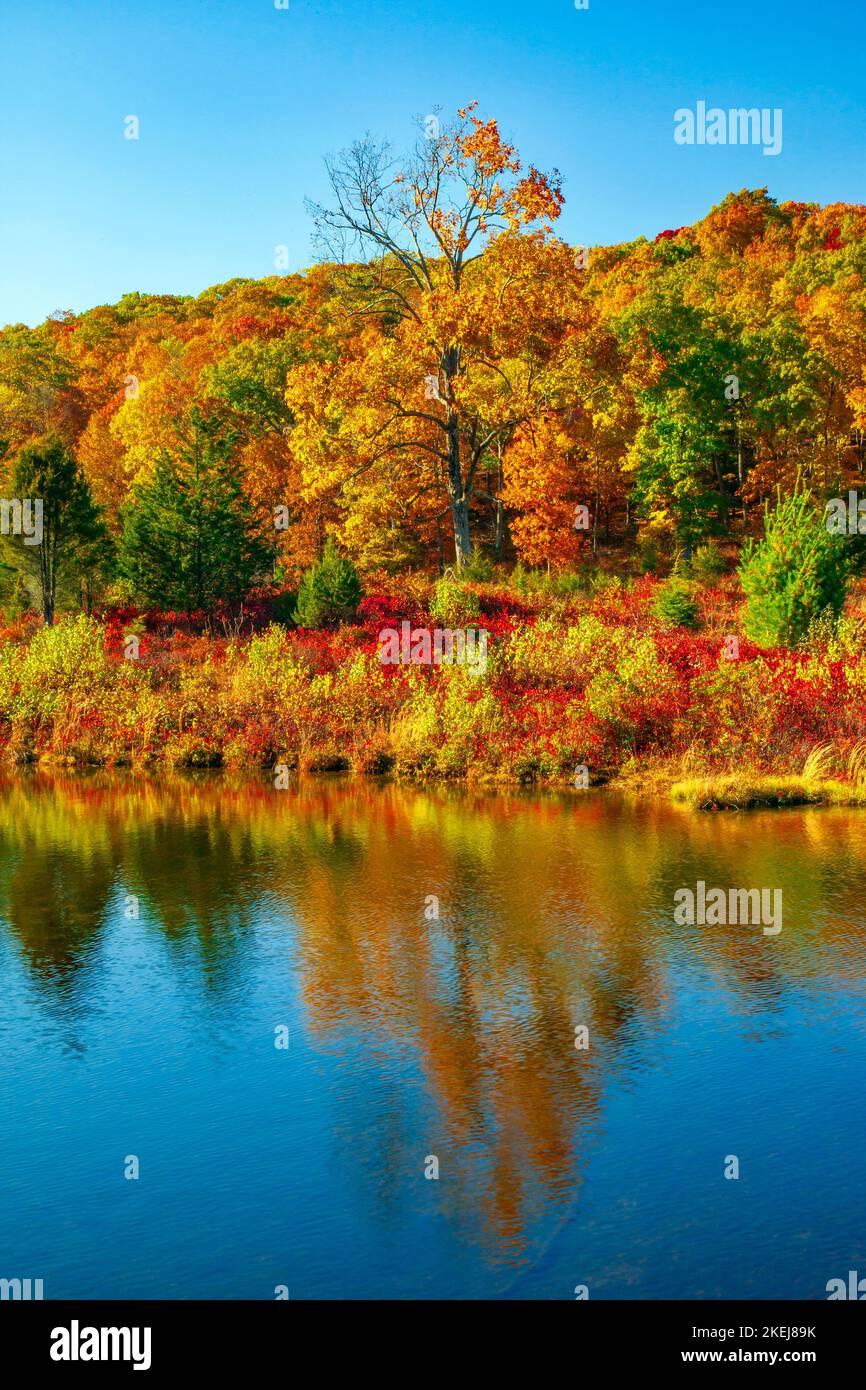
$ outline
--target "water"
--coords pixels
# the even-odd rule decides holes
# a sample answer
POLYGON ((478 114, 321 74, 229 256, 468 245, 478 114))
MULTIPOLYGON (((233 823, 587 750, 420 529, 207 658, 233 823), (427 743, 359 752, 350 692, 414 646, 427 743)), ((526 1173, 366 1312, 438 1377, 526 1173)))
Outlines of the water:
POLYGON ((826 809, 709 817, 603 793, 483 796, 322 779, 285 792, 215 776, 152 785, 142 780, 52 778, 46 774, 0 786, 0 1277, 44 1278, 46 1298, 272 1298, 280 1285, 295 1299, 324 1297, 571 1298, 580 1284, 595 1298, 825 1297, 827 1280, 866 1269, 864 1067, 866 814, 826 809), (701 878, 711 885, 783 888, 784 930, 775 938, 752 926, 676 926, 673 893, 701 878), (739 1180, 723 1177, 729 1155, 739 1158, 739 1180), (574 1047, 579 1025, 589 1027, 589 1049, 574 1047), (132 1155, 141 1164, 138 1181, 123 1176, 132 1155))

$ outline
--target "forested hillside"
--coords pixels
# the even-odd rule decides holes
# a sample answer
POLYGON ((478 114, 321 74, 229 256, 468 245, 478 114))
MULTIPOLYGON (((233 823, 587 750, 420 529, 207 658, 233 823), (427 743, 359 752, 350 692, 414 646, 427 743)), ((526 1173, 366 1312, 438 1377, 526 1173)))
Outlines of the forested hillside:
MULTIPOLYGON (((762 190, 730 194, 699 223, 615 247, 574 248, 556 239, 555 225, 562 199, 556 177, 521 172, 515 152, 470 110, 402 175, 391 171, 388 184, 358 158, 333 171, 343 226, 371 245, 369 228, 388 227, 375 258, 343 265, 325 261, 302 274, 229 281, 194 297, 137 292, 80 314, 61 311, 36 328, 9 326, 0 335, 0 437, 9 471, 23 446, 53 431, 69 446, 113 537, 164 455, 181 461, 197 419, 244 490, 276 573, 293 583, 331 535, 364 572, 467 562, 473 548, 529 566, 567 567, 598 545, 637 539, 646 547, 689 548, 707 536, 737 536, 749 529, 778 485, 788 493, 799 474, 819 495, 830 496, 862 481, 866 414, 866 207, 777 204, 762 190), (451 200, 434 204, 430 180, 451 159, 451 200)), ((335 231, 334 213, 318 211, 325 234, 335 231)))

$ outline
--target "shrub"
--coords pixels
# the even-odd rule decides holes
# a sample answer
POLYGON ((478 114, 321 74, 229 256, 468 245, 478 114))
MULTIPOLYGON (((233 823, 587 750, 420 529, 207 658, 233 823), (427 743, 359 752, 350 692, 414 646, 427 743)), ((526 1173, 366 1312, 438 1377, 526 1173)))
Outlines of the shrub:
POLYGON ((22 718, 52 718, 71 707, 80 708, 98 706, 108 675, 102 628, 93 618, 81 615, 63 619, 55 625, 37 628, 26 647, 5 646, 0 657, 0 709, 4 715, 22 718))
POLYGON ((849 570, 849 558, 841 538, 829 534, 822 514, 814 507, 810 492, 802 490, 778 502, 774 512, 765 512, 765 536, 758 542, 750 541, 744 549, 739 571, 741 584, 747 601, 744 616, 744 630, 750 639, 763 645, 795 644, 804 637, 812 620, 828 609, 836 616, 841 612, 845 599, 849 570))
POLYGON ((417 668, 407 673, 406 696, 394 718, 391 728, 394 750, 399 760, 406 765, 429 770, 443 776, 463 776, 478 762, 482 748, 490 751, 506 721, 502 708, 491 689, 478 683, 478 678, 466 666, 450 665, 439 668, 432 680, 425 680, 417 668))
POLYGON ((661 559, 660 549, 657 537, 651 531, 642 531, 638 537, 637 546, 637 553, 639 565, 642 572, 647 573, 653 573, 657 572, 661 559))
POLYGON ((591 574, 586 570, 582 572, 560 572, 555 578, 555 592, 559 597, 568 598, 584 595, 592 581, 591 574))
POLYGON ((586 654, 588 645, 580 627, 569 626, 552 614, 545 614, 534 624, 521 626, 507 637, 494 653, 495 667, 501 666, 513 682, 538 688, 563 687, 583 684, 590 664, 586 654))
POLYGON ((670 671, 659 660, 655 642, 650 635, 638 636, 624 629, 614 629, 604 664, 593 676, 586 690, 586 704, 591 713, 606 726, 614 743, 621 748, 634 748, 642 728, 645 734, 670 721, 675 680, 670 671))
POLYGON ((25 577, 20 571, 16 571, 11 567, 0 563, 0 604, 6 616, 15 621, 34 608, 33 600, 25 577))
POLYGON ((494 570, 493 560, 483 550, 475 549, 468 563, 461 568, 461 578, 475 583, 486 583, 492 581, 494 570))
POLYGON ((712 584, 725 572, 726 566, 725 560, 715 543, 707 542, 698 547, 693 554, 690 567, 692 576, 701 583, 712 584))
POLYGON ((838 660, 862 655, 866 644, 866 625, 861 614, 845 614, 837 615, 828 607, 811 620, 800 644, 802 648, 831 660, 838 660))
POLYGON ((696 626, 697 618, 697 604, 693 585, 676 573, 659 586, 651 602, 651 610, 654 616, 665 625, 692 628, 696 626))
POLYGON ((590 592, 594 595, 613 598, 625 591, 626 587, 626 582, 620 575, 609 573, 602 570, 596 570, 590 575, 589 584, 590 592))
POLYGON ((281 625, 292 624, 297 624, 297 611, 298 595, 297 591, 285 590, 274 595, 271 601, 272 609, 275 621, 281 625))
POLYGON ((522 562, 518 561, 513 570, 510 579, 510 586, 524 598, 543 596, 548 596, 557 592, 557 578, 545 570, 531 569, 524 568, 522 562))
POLYGON ((251 708, 279 719, 286 709, 293 709, 298 699, 298 687, 304 684, 307 674, 295 657, 285 629, 281 625, 273 624, 263 632, 254 636, 246 646, 233 646, 230 651, 231 661, 231 698, 246 710, 251 708))
POLYGON ((357 571, 350 560, 341 556, 333 540, 328 540, 322 559, 303 575, 299 589, 296 608, 298 625, 307 628, 319 628, 350 620, 356 614, 362 591, 357 571))
POLYGON ((456 578, 446 575, 437 582, 429 609, 430 617, 447 628, 454 628, 468 625, 480 617, 480 606, 477 596, 469 590, 456 578))
POLYGON ((510 577, 510 584, 517 592, 523 596, 528 596, 532 591, 532 572, 526 570, 521 561, 518 560, 514 568, 510 577))

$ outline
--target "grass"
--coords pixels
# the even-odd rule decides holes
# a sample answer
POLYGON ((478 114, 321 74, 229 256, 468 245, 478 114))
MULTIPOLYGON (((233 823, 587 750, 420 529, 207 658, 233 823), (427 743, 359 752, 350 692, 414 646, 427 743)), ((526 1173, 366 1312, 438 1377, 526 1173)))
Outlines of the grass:
POLYGON ((866 788, 836 779, 802 775, 768 776, 741 774, 724 774, 680 781, 671 786, 671 798, 675 803, 699 810, 732 809, 793 806, 812 804, 846 806, 866 806, 866 788))

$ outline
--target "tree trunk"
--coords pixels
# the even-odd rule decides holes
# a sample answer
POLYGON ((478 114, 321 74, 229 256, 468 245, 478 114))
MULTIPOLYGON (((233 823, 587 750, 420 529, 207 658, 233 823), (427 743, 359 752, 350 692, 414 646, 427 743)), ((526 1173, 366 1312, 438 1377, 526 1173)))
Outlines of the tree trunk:
POLYGON ((40 556, 40 585, 42 593, 43 621, 46 626, 54 625, 55 609, 56 578, 57 533, 55 526, 51 525, 43 532, 43 546, 40 556))
POLYGON ((506 527, 505 508, 501 496, 504 486, 504 474, 502 460, 502 449, 500 444, 498 451, 497 493, 495 503, 495 538, 494 553, 497 560, 501 559, 506 536, 506 527))
POLYGON ((469 562, 472 552, 468 500, 463 479, 458 415, 454 403, 452 383, 459 373, 460 360, 459 349, 452 345, 443 351, 440 361, 440 369, 444 379, 444 403, 446 407, 446 427, 448 462, 448 492, 453 524, 455 552, 455 563, 458 570, 469 562))
POLYGON ((714 454, 713 459, 722 513, 722 523, 726 534, 730 534, 730 526, 728 500, 728 495, 724 483, 722 474, 720 461, 718 455, 714 454))
POLYGON ((458 425, 456 417, 452 414, 449 418, 447 426, 448 446, 448 489, 454 533, 455 553, 455 561, 458 569, 463 567, 471 560, 472 548, 469 521, 469 509, 462 474, 458 425))
POLYGON ((741 508, 744 527, 747 519, 745 498, 741 495, 744 482, 744 467, 741 420, 738 414, 737 424, 738 472, 739 487, 741 498, 741 508))
POLYGON ((600 466, 598 458, 596 458, 595 483, 594 515, 593 520, 592 545, 593 556, 597 556, 598 552, 598 527, 600 496, 600 466))
POLYGON ((495 536, 494 553, 497 559, 501 559, 505 536, 505 512, 503 504, 500 499, 496 498, 496 515, 495 536))

